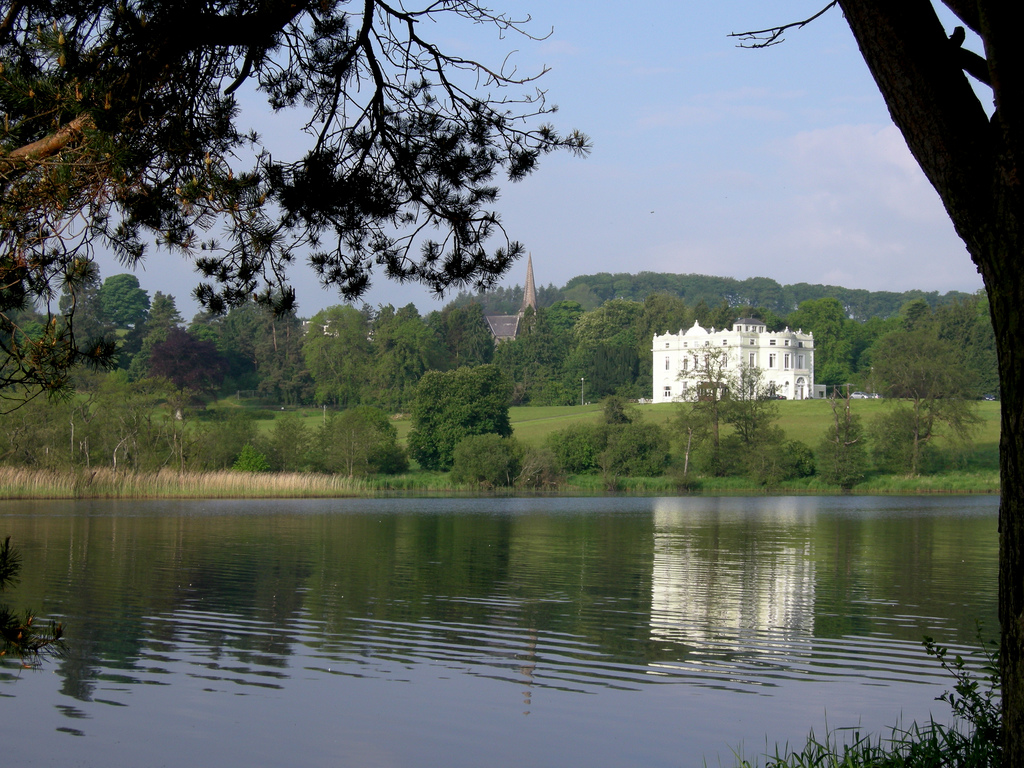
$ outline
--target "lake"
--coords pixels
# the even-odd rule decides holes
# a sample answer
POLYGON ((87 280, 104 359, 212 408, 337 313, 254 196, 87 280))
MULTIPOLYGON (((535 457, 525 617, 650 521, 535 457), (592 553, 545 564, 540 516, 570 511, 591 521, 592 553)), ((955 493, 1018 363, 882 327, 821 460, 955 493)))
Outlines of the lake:
POLYGON ((951 682, 921 648, 924 634, 964 654, 976 648, 976 622, 982 621, 986 638, 997 637, 997 499, 993 497, 690 497, 684 498, 419 499, 262 501, 0 502, 0 536, 11 535, 23 556, 22 583, 2 601, 65 621, 70 654, 31 670, 0 666, 0 716, 5 764, 76 766, 518 766, 734 766, 734 751, 752 760, 780 741, 802 746, 809 730, 855 726, 875 732, 916 719, 948 720, 948 705, 935 700, 951 682))

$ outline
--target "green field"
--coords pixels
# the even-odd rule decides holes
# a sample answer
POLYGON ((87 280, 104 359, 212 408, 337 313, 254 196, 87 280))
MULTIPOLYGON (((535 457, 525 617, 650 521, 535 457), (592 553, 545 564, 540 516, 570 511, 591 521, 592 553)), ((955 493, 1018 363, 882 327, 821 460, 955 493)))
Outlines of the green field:
MULTIPOLYGON (((516 438, 531 445, 542 445, 550 433, 563 428, 574 421, 596 422, 601 419, 601 405, 597 404, 588 406, 550 407, 522 407, 509 409, 516 438)), ((784 430, 788 439, 801 441, 813 448, 818 444, 828 428, 833 416, 829 400, 804 400, 800 401, 778 401, 779 413, 778 425, 784 430)), ((998 451, 1000 411, 998 402, 979 401, 975 406, 980 422, 974 437, 974 446, 969 465, 979 469, 998 469, 998 451)), ((646 420, 658 423, 670 429, 672 420, 679 406, 667 403, 635 406, 646 420)), ((851 409, 867 423, 890 407, 891 403, 884 400, 852 400, 851 409)))
MULTIPOLYGON (((516 438, 528 445, 537 446, 543 445, 550 434, 578 421, 594 423, 600 421, 603 407, 599 403, 576 406, 511 407, 510 417, 516 438)), ((832 414, 829 400, 805 400, 800 401, 778 401, 779 415, 778 425, 784 430, 788 439, 801 441, 814 449, 828 429, 832 414)), ((998 402, 980 401, 975 406, 980 422, 974 437, 973 449, 968 459, 968 468, 979 470, 997 470, 1000 410, 998 402)), ((654 422, 671 429, 671 422, 679 405, 667 404, 633 405, 646 420, 654 422)), ((891 403, 885 400, 852 400, 852 410, 867 423, 890 407, 891 403)), ((309 428, 314 429, 322 423, 325 414, 321 409, 310 407, 296 410, 309 428)), ((404 442, 412 426, 408 415, 395 415, 394 420, 400 439, 404 442)), ((274 424, 272 420, 259 421, 261 430, 270 430, 274 424)))

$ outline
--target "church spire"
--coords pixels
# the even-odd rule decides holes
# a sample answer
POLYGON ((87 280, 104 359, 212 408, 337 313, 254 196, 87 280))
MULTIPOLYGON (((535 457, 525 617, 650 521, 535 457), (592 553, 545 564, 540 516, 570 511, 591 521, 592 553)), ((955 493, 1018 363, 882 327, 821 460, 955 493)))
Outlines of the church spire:
POLYGON ((534 277, 532 263, 532 253, 528 257, 526 280, 523 295, 523 301, 520 311, 521 315, 529 305, 536 313, 537 309, 537 301, 534 277))

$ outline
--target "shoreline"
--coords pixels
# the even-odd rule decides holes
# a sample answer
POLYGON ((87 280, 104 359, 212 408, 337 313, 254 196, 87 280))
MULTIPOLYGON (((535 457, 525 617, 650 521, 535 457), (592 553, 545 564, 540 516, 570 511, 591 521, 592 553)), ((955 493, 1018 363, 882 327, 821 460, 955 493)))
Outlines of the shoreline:
POLYGON ((162 470, 155 472, 115 472, 109 469, 65 471, 0 468, 0 500, 170 499, 246 499, 367 498, 418 496, 467 497, 522 497, 677 496, 769 496, 996 495, 1000 494, 998 472, 961 472, 917 477, 877 476, 847 491, 808 478, 771 487, 754 486, 743 478, 709 478, 692 481, 689 488, 681 489, 672 478, 617 478, 612 489, 597 475, 572 476, 552 489, 495 489, 450 484, 445 473, 412 473, 404 475, 357 478, 312 473, 184 472, 162 470))

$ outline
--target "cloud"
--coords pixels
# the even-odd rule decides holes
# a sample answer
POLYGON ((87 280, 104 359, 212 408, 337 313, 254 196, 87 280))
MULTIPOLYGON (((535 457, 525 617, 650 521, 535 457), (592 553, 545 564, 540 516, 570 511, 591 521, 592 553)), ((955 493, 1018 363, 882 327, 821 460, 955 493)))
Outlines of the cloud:
POLYGON ((795 188, 803 190, 809 214, 825 215, 835 211, 871 213, 872 217, 882 215, 918 222, 937 222, 947 218, 936 193, 922 173, 896 126, 843 125, 803 133, 777 144, 777 153, 785 163, 788 180, 795 188))

